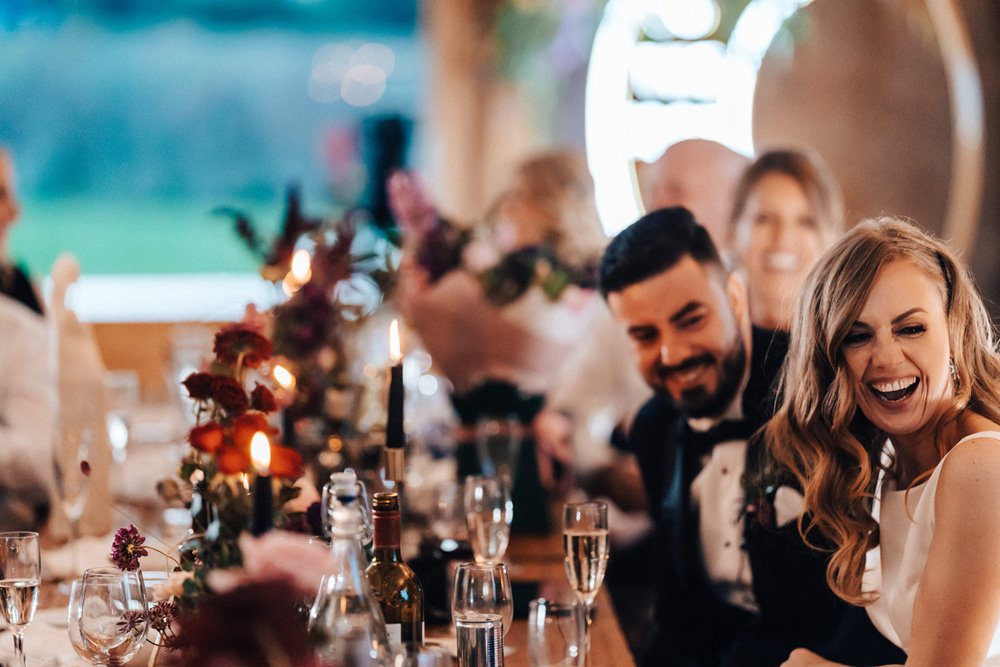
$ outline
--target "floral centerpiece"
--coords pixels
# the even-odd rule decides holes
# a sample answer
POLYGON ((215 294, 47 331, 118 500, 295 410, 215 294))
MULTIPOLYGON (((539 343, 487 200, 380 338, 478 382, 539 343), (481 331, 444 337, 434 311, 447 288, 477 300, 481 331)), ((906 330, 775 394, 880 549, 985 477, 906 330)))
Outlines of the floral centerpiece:
POLYGON ((180 567, 194 575, 186 585, 182 603, 191 602, 206 589, 205 574, 213 569, 237 566, 242 562, 237 537, 249 527, 252 508, 250 481, 254 477, 249 445, 255 433, 264 432, 272 442, 270 467, 275 513, 280 515, 285 504, 301 492, 293 483, 302 475, 302 459, 298 452, 277 442, 279 431, 270 423, 268 414, 277 411, 278 403, 270 387, 265 365, 272 355, 272 344, 267 338, 245 325, 229 325, 215 335, 214 359, 209 370, 192 373, 182 383, 195 403, 197 423, 189 432, 190 450, 182 461, 178 477, 190 486, 193 534, 182 547, 180 567))
POLYGON ((230 208, 218 210, 233 219, 235 229, 250 251, 261 260, 261 276, 281 285, 288 298, 268 312, 264 324, 271 331, 275 363, 289 372, 289 381, 279 393, 286 399, 284 407, 284 437, 301 451, 310 465, 329 469, 323 459, 331 436, 339 442, 358 433, 362 404, 358 390, 359 375, 352 343, 368 317, 382 304, 393 283, 398 251, 372 223, 366 212, 358 208, 324 221, 303 213, 297 189, 290 188, 284 218, 269 250, 249 216, 230 208))

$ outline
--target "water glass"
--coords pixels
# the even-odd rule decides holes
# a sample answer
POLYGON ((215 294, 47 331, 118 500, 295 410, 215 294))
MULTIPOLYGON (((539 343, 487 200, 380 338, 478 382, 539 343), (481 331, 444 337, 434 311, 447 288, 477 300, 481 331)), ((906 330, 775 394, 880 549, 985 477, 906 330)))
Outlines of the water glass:
POLYGON ((80 635, 87 650, 93 654, 92 659, 103 665, 114 666, 122 665, 132 658, 142 649, 147 633, 146 610, 146 591, 141 571, 125 572, 112 568, 94 568, 86 571, 83 578, 78 623, 80 635))
POLYGON ((32 621, 36 610, 41 577, 41 565, 38 533, 22 531, 0 533, 0 596, 0 606, 5 620, 12 630, 17 664, 21 667, 27 665, 23 647, 23 632, 32 621))
POLYGON ((89 649, 80 631, 80 619, 82 611, 82 593, 83 579, 76 579, 71 582, 69 592, 69 600, 67 608, 67 630, 71 646, 78 655, 89 663, 94 664, 99 664, 99 656, 89 649))
POLYGON ((457 483, 448 483, 434 489, 434 498, 432 507, 430 529, 437 539, 442 541, 451 540, 458 542, 466 539, 467 535, 464 506, 463 487, 457 483))
POLYGON ((450 653, 444 647, 426 644, 422 646, 405 645, 399 648, 394 654, 390 662, 391 667, 453 667, 454 662, 450 653))
POLYGON ((456 621, 495 616, 502 619, 504 635, 509 631, 513 620, 513 599, 511 585, 506 563, 480 563, 466 562, 457 565, 453 587, 452 612, 456 621))
POLYGON ((528 639, 528 648, 531 667, 582 667, 585 663, 586 609, 584 604, 577 600, 567 601, 551 601, 544 598, 540 598, 529 602, 528 639))
POLYGON ((465 479, 464 502, 469 539, 477 562, 498 561, 503 558, 509 541, 511 520, 513 515, 513 506, 509 484, 502 478, 471 476, 465 479))

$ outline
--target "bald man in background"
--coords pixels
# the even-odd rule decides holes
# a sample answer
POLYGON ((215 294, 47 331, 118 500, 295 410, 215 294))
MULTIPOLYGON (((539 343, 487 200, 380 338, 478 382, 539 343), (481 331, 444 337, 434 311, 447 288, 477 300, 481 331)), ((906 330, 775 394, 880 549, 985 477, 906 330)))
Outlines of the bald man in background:
POLYGON ((724 250, 728 236, 727 229, 737 184, 743 172, 752 163, 750 159, 717 142, 703 139, 689 139, 670 145, 654 163, 639 163, 637 169, 642 201, 647 212, 674 206, 682 206, 691 211, 702 226, 706 228, 718 248, 724 250))

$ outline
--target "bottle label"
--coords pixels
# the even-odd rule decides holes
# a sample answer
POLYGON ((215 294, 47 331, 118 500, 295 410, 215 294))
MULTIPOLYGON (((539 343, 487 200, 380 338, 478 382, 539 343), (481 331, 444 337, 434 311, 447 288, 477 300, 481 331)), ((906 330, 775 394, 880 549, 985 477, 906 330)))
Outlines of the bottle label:
POLYGON ((400 523, 399 514, 395 512, 388 513, 374 512, 374 529, 373 542, 376 549, 381 548, 398 549, 400 546, 400 523))
POLYGON ((398 623, 386 623, 386 629, 387 635, 390 646, 394 649, 399 649, 402 645, 402 625, 398 623))

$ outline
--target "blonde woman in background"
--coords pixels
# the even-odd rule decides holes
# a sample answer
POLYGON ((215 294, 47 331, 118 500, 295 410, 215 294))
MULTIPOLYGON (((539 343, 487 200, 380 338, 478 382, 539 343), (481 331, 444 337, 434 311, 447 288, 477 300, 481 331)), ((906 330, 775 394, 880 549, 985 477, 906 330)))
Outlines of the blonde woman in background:
MULTIPOLYGON (((404 236, 404 256, 398 305, 420 337, 438 369, 453 384, 452 401, 462 425, 459 431, 459 474, 475 472, 475 462, 468 455, 476 423, 486 417, 505 419, 512 415, 522 427, 530 425, 567 356, 578 343, 601 304, 595 291, 596 269, 605 240, 597 215, 592 181, 582 156, 572 151, 550 151, 527 158, 514 169, 509 186, 482 223, 468 229, 440 220, 409 174, 395 174, 389 184, 390 197, 404 236)), ((534 445, 525 427, 515 488, 515 524, 526 530, 545 530, 548 525, 534 458, 534 445)))
MULTIPOLYGON (((908 653, 907 665, 1000 665, 1000 472, 1000 358, 992 323, 968 273, 944 244, 906 222, 886 218, 858 225, 830 250, 813 271, 797 304, 789 352, 783 372, 781 408, 765 430, 770 452, 779 465, 791 471, 804 491, 807 514, 801 527, 813 542, 833 543, 827 582, 842 599, 864 606, 881 632, 908 653)), ((784 664, 795 667, 836 664, 800 648, 784 664)))

